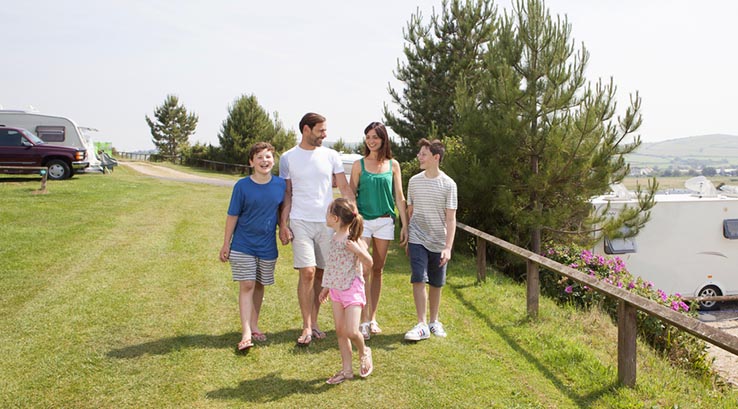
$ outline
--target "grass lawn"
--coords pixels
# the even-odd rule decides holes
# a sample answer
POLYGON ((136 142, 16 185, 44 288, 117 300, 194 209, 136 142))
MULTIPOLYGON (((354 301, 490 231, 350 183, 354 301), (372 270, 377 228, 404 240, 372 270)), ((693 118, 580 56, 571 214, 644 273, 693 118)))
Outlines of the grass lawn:
POLYGON ((35 176, 3 177, 0 189, 0 407, 135 407, 345 407, 398 408, 423 406, 525 408, 738 407, 738 393, 711 386, 671 366, 639 343, 637 388, 617 387, 616 329, 606 316, 559 306, 543 298, 538 320, 526 320, 524 286, 496 275, 482 285, 475 285, 475 259, 457 254, 451 262, 441 312, 449 336, 413 343, 403 343, 403 333, 415 323, 407 259, 395 246, 390 251, 378 321, 385 332, 371 339, 376 368, 371 377, 330 387, 324 381, 341 367, 329 305, 323 308, 319 322, 329 336, 302 349, 295 346, 301 321, 296 299, 296 273, 291 267, 291 248, 281 246, 275 285, 267 288, 260 326, 270 339, 242 356, 233 351, 240 338, 236 285, 231 281, 229 266, 218 261, 230 188, 156 180, 121 166, 111 175, 79 175, 68 181, 48 182, 48 195, 33 195, 40 182, 35 176))

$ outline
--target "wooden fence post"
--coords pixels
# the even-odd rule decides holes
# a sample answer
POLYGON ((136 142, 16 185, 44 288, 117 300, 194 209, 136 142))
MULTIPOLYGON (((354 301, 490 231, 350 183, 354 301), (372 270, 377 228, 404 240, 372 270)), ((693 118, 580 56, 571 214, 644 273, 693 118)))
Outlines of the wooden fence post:
POLYGON ((481 282, 486 281, 486 242, 483 238, 476 236, 477 252, 477 282, 481 282))
POLYGON ((618 322, 618 382, 622 385, 629 387, 635 387, 636 381, 636 362, 637 312, 636 308, 621 299, 618 304, 617 318, 618 322))
POLYGON ((527 314, 529 318, 535 318, 538 316, 540 287, 539 280, 539 265, 536 263, 528 259, 526 265, 527 263, 527 314))

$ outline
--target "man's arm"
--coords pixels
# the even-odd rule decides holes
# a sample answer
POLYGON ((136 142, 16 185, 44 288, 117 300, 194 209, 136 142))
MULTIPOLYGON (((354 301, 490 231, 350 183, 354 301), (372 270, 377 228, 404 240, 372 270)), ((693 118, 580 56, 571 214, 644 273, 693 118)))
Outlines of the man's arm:
POLYGON ((289 243, 293 238, 292 232, 289 227, 289 217, 291 209, 292 195, 292 188, 291 179, 286 179, 286 188, 279 219, 279 237, 282 244, 285 245, 289 243))
POLYGON ((456 225, 456 209, 445 209, 445 219, 446 229, 445 246, 441 253, 441 257, 440 266, 445 265, 449 261, 451 257, 451 253, 455 237, 456 225))
POLYGON ((334 174, 336 179, 336 183, 342 197, 347 199, 352 202, 355 202, 356 197, 348 182, 344 172, 334 174))

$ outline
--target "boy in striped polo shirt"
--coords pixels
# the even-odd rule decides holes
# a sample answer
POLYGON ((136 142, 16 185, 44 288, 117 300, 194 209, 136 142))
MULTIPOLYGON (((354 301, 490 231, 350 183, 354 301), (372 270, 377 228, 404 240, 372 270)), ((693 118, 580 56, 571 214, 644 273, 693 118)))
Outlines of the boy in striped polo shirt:
POLYGON ((455 182, 439 168, 445 149, 443 144, 438 140, 429 141, 424 138, 419 141, 419 151, 417 155, 422 172, 413 176, 409 181, 407 210, 409 218, 407 254, 410 258, 411 270, 411 280, 418 323, 405 334, 405 340, 416 341, 429 338, 431 333, 443 338, 447 334, 438 319, 442 288, 445 283, 447 263, 450 259, 456 229, 457 187, 455 182), (430 324, 426 323, 426 303, 430 311, 430 324), (428 283, 428 293, 426 297, 425 283, 428 283))

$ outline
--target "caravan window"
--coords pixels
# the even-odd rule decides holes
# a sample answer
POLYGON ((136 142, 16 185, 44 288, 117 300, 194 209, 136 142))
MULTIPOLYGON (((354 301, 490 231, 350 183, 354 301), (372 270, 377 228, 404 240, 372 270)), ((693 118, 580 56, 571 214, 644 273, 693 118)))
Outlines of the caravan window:
MULTIPOLYGON (((604 249, 606 254, 620 254, 637 253, 636 238, 631 236, 632 237, 618 238, 612 239, 608 237, 604 237, 604 249)), ((631 232, 627 226, 622 226, 619 230, 624 236, 628 236, 631 232)))
POLYGON ((65 142, 65 126, 36 126, 36 135, 44 141, 47 142, 65 142))
POLYGON ((604 241, 604 249, 606 254, 618 254, 637 253, 637 248, 635 238, 623 238, 611 239, 605 236, 604 241))
POLYGON ((725 219, 723 222, 723 234, 725 238, 732 240, 738 239, 738 219, 725 219))

